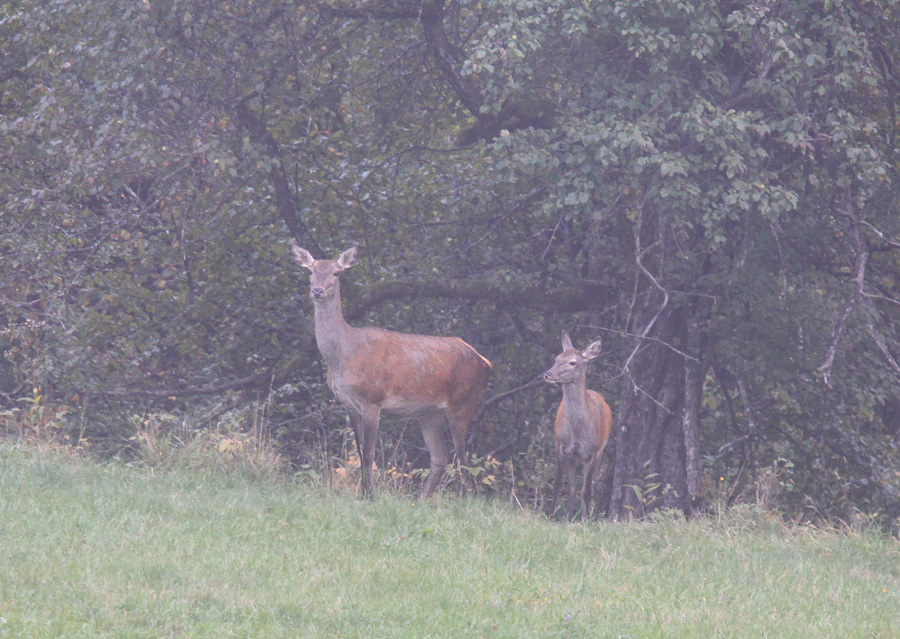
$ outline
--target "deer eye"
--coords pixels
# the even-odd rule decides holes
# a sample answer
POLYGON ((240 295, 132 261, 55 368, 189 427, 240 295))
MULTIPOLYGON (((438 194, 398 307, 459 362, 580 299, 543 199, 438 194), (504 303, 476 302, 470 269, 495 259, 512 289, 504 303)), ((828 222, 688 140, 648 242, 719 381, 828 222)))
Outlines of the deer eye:
POLYGON ((576 362, 574 361, 570 361, 569 364, 569 366, 575 366, 576 364, 576 362))

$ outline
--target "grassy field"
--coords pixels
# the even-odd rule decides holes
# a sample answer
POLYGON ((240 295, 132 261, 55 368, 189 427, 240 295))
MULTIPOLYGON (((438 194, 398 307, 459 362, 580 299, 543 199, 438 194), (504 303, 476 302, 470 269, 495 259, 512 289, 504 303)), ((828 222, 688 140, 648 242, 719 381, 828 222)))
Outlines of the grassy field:
POLYGON ((443 497, 423 502, 399 496, 382 496, 373 503, 297 483, 93 463, 61 455, 22 451, 0 443, 0 638, 30 638, 313 637, 418 638, 678 637, 877 638, 900 637, 900 543, 872 533, 787 527, 770 517, 746 510, 721 518, 687 522, 670 516, 639 523, 563 524, 492 500, 443 497))

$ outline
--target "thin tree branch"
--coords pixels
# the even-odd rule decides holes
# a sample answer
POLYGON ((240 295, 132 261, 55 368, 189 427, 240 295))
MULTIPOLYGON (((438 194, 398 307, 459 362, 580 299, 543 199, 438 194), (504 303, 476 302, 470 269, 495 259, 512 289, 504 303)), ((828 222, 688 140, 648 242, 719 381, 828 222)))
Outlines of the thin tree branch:
POLYGON ((421 6, 421 18, 424 35, 440 70, 458 97, 460 101, 477 119, 482 120, 487 116, 479 111, 484 102, 484 98, 478 89, 470 82, 466 81, 460 73, 458 68, 460 63, 458 55, 447 37, 443 22, 445 5, 445 0, 423 0, 421 6))
POLYGON ((841 213, 851 220, 851 236, 856 253, 855 260, 855 271, 853 279, 855 287, 852 295, 833 328, 831 342, 824 361, 816 370, 822 375, 826 386, 830 381, 830 375, 837 350, 841 341, 845 324, 848 317, 863 302, 865 294, 864 288, 866 267, 869 254, 859 233, 859 224, 856 219, 851 216, 849 209, 851 205, 849 193, 845 193, 844 209, 841 213))
POLYGON ((349 8, 337 7, 326 4, 322 4, 322 12, 328 16, 352 19, 369 20, 418 20, 421 16, 421 6, 397 8, 393 7, 387 8, 376 7, 356 8, 349 8))
POLYGON ((271 369, 267 371, 224 383, 211 386, 196 388, 141 390, 122 387, 93 391, 87 394, 126 398, 151 398, 186 397, 215 395, 232 390, 240 390, 254 386, 265 380, 272 379, 271 369))
MULTIPOLYGON (((900 366, 891 353, 886 343, 881 335, 876 330, 872 318, 872 313, 868 313, 867 325, 870 335, 891 367, 896 373, 900 374, 900 366)), ((868 302, 866 306, 870 306, 868 302)))
POLYGON ((893 240, 885 236, 885 234, 873 225, 867 221, 863 220, 859 222, 861 225, 866 227, 873 231, 878 237, 890 247, 893 248, 900 249, 900 241, 893 240))
POLYGON ((523 384, 514 388, 497 394, 482 403, 472 421, 477 421, 486 410, 492 406, 518 393, 540 386, 544 384, 543 380, 538 376, 523 384))
POLYGON ((344 314, 347 319, 358 319, 375 306, 388 301, 413 298, 480 300, 531 308, 550 308, 558 312, 571 312, 590 309, 596 307, 598 287, 588 283, 580 283, 550 289, 537 285, 485 280, 449 280, 390 281, 375 282, 361 287, 347 286, 344 314))
POLYGON ((636 340, 635 346, 627 358, 623 366, 623 370, 633 380, 630 370, 630 365, 637 354, 643 341, 645 340, 667 306, 669 301, 669 296, 668 292, 645 266, 642 261, 642 256, 645 250, 641 248, 641 243, 640 236, 643 216, 642 209, 640 209, 634 230, 635 240, 635 262, 638 268, 663 295, 663 298, 656 311, 652 317, 644 327, 636 340))
POLYGON ((280 145, 265 125, 264 121, 249 108, 248 102, 256 96, 252 94, 238 101, 235 107, 238 121, 248 132, 252 141, 265 147, 271 158, 275 160, 270 171, 270 176, 275 192, 275 197, 280 215, 295 239, 317 259, 324 259, 326 255, 299 215, 299 208, 288 178, 280 145))

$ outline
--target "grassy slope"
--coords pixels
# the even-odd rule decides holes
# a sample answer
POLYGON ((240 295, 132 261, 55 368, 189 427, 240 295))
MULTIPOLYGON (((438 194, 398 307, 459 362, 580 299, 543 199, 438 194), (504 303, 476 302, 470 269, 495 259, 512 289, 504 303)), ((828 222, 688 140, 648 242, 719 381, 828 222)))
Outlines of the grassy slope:
POLYGON ((372 503, 287 483, 264 484, 239 478, 211 478, 185 472, 166 473, 13 451, 0 445, 0 638, 146 637, 391 637, 517 637, 760 637, 797 638, 900 637, 900 544, 874 535, 784 527, 763 516, 731 515, 725 519, 688 522, 663 517, 646 523, 561 524, 490 501, 444 498, 421 503, 398 497, 383 497, 372 503))

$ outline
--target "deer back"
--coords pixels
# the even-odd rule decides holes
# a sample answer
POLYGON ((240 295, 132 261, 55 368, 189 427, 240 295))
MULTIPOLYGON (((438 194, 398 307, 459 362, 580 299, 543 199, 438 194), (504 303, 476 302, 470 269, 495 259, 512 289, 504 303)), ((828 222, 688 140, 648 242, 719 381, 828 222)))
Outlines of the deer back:
POLYGON ((409 415, 444 408, 455 409, 472 402, 481 403, 490 368, 490 362, 463 340, 453 337, 441 337, 399 333, 378 328, 369 327, 351 330, 346 347, 341 349, 342 357, 329 365, 333 390, 341 398, 351 399, 355 402, 379 406, 388 411, 409 415))

